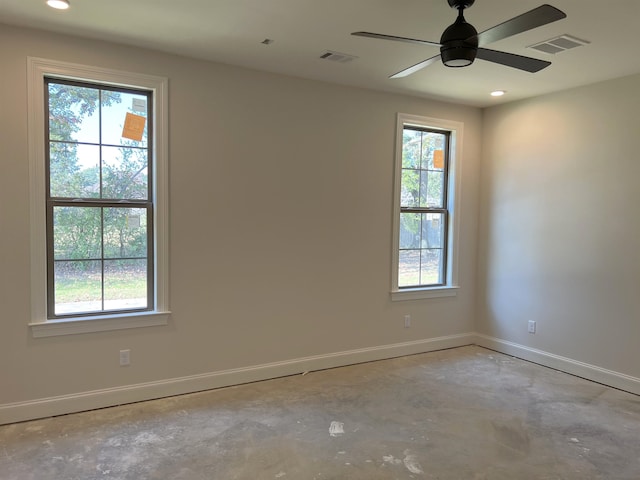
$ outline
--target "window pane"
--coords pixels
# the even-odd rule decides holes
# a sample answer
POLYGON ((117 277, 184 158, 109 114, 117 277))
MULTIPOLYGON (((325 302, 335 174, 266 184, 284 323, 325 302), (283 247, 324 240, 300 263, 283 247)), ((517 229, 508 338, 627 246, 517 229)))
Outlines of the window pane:
POLYGON ((427 190, 429 186, 428 179, 428 172, 425 170, 420 170, 420 190, 419 207, 428 207, 427 194, 427 190))
POLYGON ((101 209, 94 207, 53 207, 53 240, 54 260, 85 259, 98 259, 101 255, 101 209))
POLYGON ((416 207, 419 205, 420 191, 420 175, 418 170, 410 170, 402 169, 401 190, 401 207, 416 207))
POLYGON ((50 140, 99 143, 99 119, 98 110, 99 94, 97 89, 53 83, 49 83, 48 87, 49 95, 49 134, 50 140))
POLYGON ((147 134, 148 122, 146 121, 147 113, 147 98, 145 95, 122 92, 111 92, 106 90, 102 92, 102 143, 112 145, 124 145, 131 146, 146 147, 147 143, 147 134), (123 136, 123 130, 128 113, 140 117, 144 117, 144 128, 142 134, 142 138, 139 142, 123 136))
POLYGON ((399 287, 415 286, 420 284, 420 250, 401 250, 399 253, 399 264, 398 281, 399 287))
POLYGON ((400 218, 400 248, 403 249, 419 248, 420 244, 421 226, 421 214, 417 213, 401 213, 400 218))
POLYGON ((442 169, 444 168, 443 161, 442 163, 444 151, 446 144, 446 137, 444 134, 431 132, 423 132, 423 136, 421 162, 421 168, 425 170, 442 169))
POLYGON ((420 168, 425 170, 432 167, 433 163, 434 139, 434 134, 427 132, 422 132, 422 142, 421 157, 420 168))
POLYGON ((54 281, 55 315, 61 315, 75 313, 86 313, 100 311, 102 307, 102 286, 101 261, 86 261, 66 262, 54 262, 54 281))
POLYGON ((147 308, 147 264, 146 260, 113 260, 109 261, 105 261, 105 283, 104 287, 105 295, 105 310, 121 310, 143 308, 147 308))
POLYGON ((402 168, 419 168, 421 151, 421 138, 422 136, 420 131, 410 130, 405 129, 403 132, 402 168))
POLYGON ((103 165, 103 192, 102 197, 109 199, 147 199, 148 195, 148 158, 146 149, 122 147, 103 147, 102 151, 103 165))
POLYGON ((147 258, 147 213, 145 209, 135 208, 104 208, 104 258, 128 258, 132 257, 147 258))
POLYGON ((83 198, 96 198, 100 195, 99 186, 99 165, 100 151, 99 146, 71 143, 51 142, 49 154, 50 161, 49 165, 50 171, 50 197, 83 198))
POLYGON ((426 194, 426 205, 430 207, 439 208, 444 208, 444 172, 432 171, 427 171, 428 179, 426 194))
POLYGON ((442 283, 442 250, 438 249, 425 249, 421 251, 420 283, 424 285, 433 284, 438 284, 442 283))
POLYGON ((420 246, 423 248, 443 248, 444 244, 444 230, 443 225, 444 215, 437 213, 427 213, 422 215, 422 233, 420 246))

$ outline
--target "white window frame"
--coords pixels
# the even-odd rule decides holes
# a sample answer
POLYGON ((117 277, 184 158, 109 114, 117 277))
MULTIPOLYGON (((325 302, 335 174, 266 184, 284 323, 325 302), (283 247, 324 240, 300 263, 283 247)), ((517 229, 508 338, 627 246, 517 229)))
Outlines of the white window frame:
POLYGON ((29 326, 34 337, 43 337, 153 326, 167 325, 169 316, 169 282, 168 175, 168 78, 69 63, 39 58, 29 57, 27 61, 29 159, 30 189, 31 316, 29 326), (151 311, 68 318, 52 320, 47 320, 47 279, 46 204, 45 107, 44 83, 45 77, 91 82, 101 84, 150 90, 153 94, 154 128, 153 162, 154 222, 154 297, 155 305, 151 311))
POLYGON ((463 123, 459 122, 407 114, 398 113, 397 118, 394 175, 393 243, 392 266, 392 279, 391 300, 396 301, 456 296, 458 288, 459 229, 460 217, 459 211, 461 188, 461 174, 463 123), (444 285, 407 288, 399 288, 398 276, 399 262, 401 194, 402 164, 403 131, 405 126, 412 126, 450 133, 448 176, 448 191, 447 206, 449 218, 447 236, 446 254, 447 262, 445 275, 446 280, 444 285))

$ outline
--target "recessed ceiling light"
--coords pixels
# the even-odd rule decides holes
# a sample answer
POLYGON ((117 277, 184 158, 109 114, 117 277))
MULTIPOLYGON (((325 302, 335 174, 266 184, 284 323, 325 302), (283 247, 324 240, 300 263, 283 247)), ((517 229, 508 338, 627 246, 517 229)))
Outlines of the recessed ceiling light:
POLYGON ((495 97, 499 97, 504 95, 507 92, 503 90, 496 90, 491 92, 491 96, 495 97))
POLYGON ((71 6, 68 0, 47 0, 46 4, 53 8, 62 10, 67 9, 71 6))

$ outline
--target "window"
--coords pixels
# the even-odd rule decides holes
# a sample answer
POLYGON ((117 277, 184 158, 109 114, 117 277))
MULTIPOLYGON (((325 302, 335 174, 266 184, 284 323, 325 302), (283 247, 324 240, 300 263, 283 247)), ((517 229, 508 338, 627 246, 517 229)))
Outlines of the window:
POLYGON ((152 129, 152 95, 150 91, 116 88, 45 77, 45 129, 47 247, 47 311, 49 319, 121 311, 149 311, 154 304, 152 223, 153 213, 153 183, 148 181, 153 170, 148 158, 153 158, 152 142, 149 134, 152 129))
POLYGON ((396 300, 455 295, 456 281, 456 260, 455 249, 457 242, 456 188, 460 154, 458 146, 461 142, 462 128, 461 123, 398 114, 395 181, 394 236, 394 260, 392 284, 392 298, 396 300))
POLYGON ((29 58, 29 89, 32 222, 32 329, 34 337, 167 324, 167 291, 166 104, 166 79, 29 58))

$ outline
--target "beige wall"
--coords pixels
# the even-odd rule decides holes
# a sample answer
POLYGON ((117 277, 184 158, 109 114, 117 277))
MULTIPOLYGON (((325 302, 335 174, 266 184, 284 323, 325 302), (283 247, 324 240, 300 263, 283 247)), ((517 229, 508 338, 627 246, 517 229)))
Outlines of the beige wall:
POLYGON ((636 385, 640 385, 640 243, 640 96, 638 92, 640 76, 634 76, 489 109, 485 113, 483 125, 482 204, 480 218, 478 331, 486 335, 633 377, 636 385), (538 332, 533 336, 527 333, 527 320, 537 321, 538 332))
POLYGON ((0 405, 171 379, 299 358, 468 333, 474 330, 474 320, 481 111, 477 109, 257 72, 111 44, 0 26, 0 227, 0 318, 0 405), (28 163, 26 61, 31 56, 169 77, 170 87, 170 299, 172 314, 170 326, 35 339, 30 336, 28 163), (465 122, 460 244, 460 290, 457 297, 403 302, 390 302, 392 185, 396 113, 401 112, 465 122), (131 348, 131 367, 118 367, 118 350, 131 348), (412 314, 412 328, 403 328, 403 315, 412 314))

